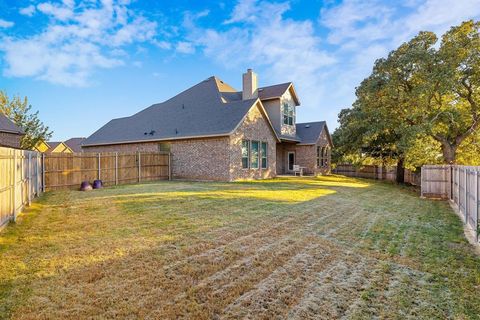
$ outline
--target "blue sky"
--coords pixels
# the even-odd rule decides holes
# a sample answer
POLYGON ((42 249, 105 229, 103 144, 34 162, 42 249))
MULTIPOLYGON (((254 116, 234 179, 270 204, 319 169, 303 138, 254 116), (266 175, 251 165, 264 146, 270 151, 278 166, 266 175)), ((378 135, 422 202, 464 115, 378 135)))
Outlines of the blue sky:
POLYGON ((282 1, 258 0, 223 1, 80 1, 68 0, 60 1, 0 0, 0 90, 28 97, 35 110, 39 110, 41 118, 54 132, 53 140, 61 140, 76 136, 88 136, 111 119, 130 115, 154 103, 163 101, 212 75, 216 75, 241 91, 241 74, 250 67, 258 73, 261 86, 290 81, 294 82, 302 104, 297 113, 298 121, 327 120, 331 129, 335 128, 338 110, 350 106, 354 99, 355 86, 370 72, 375 59, 381 57, 422 30, 434 31, 439 35, 464 20, 480 18, 480 0, 331 1, 299 0, 282 1))

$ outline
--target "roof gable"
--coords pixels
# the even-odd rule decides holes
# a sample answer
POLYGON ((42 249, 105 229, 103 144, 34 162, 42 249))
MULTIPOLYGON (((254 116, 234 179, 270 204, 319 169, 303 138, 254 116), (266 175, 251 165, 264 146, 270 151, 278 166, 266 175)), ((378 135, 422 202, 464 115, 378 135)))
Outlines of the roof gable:
POLYGON ((86 140, 86 138, 82 137, 79 137, 75 138, 71 138, 63 142, 74 152, 81 152, 82 150, 81 146, 84 140, 86 140))
POLYGON ((71 153, 73 152, 65 143, 61 142, 48 142, 48 145, 51 147, 45 152, 50 153, 71 153))
POLYGON ((334 147, 325 121, 317 121, 319 122, 300 123, 296 124, 296 131, 301 140, 299 144, 304 145, 309 145, 316 144, 320 137, 323 132, 325 132, 328 140, 331 147, 334 147))
POLYGON ((292 82, 288 82, 286 83, 280 84, 264 87, 259 88, 258 91, 258 95, 261 100, 263 100, 280 99, 285 93, 285 92, 289 91, 292 97, 296 103, 297 105, 301 105, 292 82))

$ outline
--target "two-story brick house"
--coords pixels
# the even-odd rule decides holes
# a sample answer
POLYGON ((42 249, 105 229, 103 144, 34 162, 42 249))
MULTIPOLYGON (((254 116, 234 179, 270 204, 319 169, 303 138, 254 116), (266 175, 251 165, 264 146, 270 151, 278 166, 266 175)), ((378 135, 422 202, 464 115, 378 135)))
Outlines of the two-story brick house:
POLYGON ((304 167, 306 173, 317 174, 330 172, 330 152, 332 142, 325 122, 318 122, 295 124, 296 110, 300 103, 292 83, 288 83, 258 88, 256 75, 250 68, 243 76, 243 91, 238 91, 216 77, 211 77, 162 103, 153 105, 131 116, 112 120, 90 136, 83 142, 82 147, 85 152, 120 152, 169 150, 172 155, 172 174, 174 178, 230 181, 242 179, 270 178, 280 174, 292 173, 294 163, 304 167))

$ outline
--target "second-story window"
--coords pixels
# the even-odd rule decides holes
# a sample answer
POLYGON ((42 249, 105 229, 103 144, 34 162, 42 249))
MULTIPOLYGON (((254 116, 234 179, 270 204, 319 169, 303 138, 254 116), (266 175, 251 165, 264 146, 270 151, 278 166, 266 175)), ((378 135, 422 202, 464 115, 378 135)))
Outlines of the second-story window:
POLYGON ((288 125, 293 125, 294 123, 294 106, 287 103, 283 103, 282 109, 283 119, 283 124, 288 125))
POLYGON ((259 167, 259 141, 251 141, 251 168, 254 169, 258 169, 259 167))

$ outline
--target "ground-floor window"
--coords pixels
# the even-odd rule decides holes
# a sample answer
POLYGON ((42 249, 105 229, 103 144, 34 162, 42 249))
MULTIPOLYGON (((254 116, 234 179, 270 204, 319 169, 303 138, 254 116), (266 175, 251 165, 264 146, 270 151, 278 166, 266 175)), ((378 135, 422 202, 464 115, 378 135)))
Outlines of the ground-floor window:
POLYGON ((262 142, 261 145, 261 167, 262 169, 266 169, 268 165, 267 154, 267 144, 266 142, 262 142))
POLYGON ((328 164, 328 146, 317 146, 317 167, 326 167, 328 164))
POLYGON ((251 141, 251 168, 256 169, 258 169, 259 165, 259 141, 251 141))
POLYGON ((248 169, 249 167, 249 161, 250 147, 249 140, 242 140, 242 166, 244 169, 248 169))
POLYGON ((268 144, 267 142, 252 140, 242 140, 242 169, 259 169, 259 167, 265 170, 268 166, 268 144))

